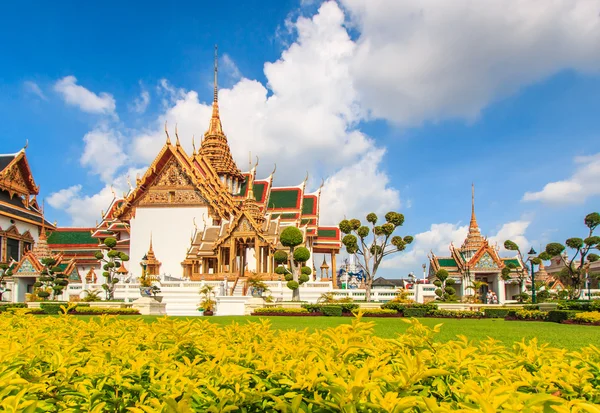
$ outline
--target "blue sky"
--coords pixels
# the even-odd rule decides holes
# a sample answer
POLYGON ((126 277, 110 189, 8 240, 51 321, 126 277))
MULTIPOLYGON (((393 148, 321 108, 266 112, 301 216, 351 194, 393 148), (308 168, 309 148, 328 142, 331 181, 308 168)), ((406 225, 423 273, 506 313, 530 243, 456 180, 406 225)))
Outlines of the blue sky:
POLYGON ((103 2, 101 6, 71 2, 14 2, 4 6, 4 23, 0 29, 0 100, 2 153, 16 152, 29 140, 27 153, 43 198, 48 200, 47 216, 61 225, 92 225, 111 197, 110 186, 121 192, 126 188, 126 176, 142 171, 164 142, 163 122, 177 123, 184 144, 191 148, 191 135, 198 137, 206 130, 211 94, 213 44, 219 43, 222 118, 236 161, 245 170, 249 151, 260 157, 259 175, 267 176, 277 161, 276 185, 300 183, 308 169, 312 190, 325 178, 323 223, 337 223, 342 217, 398 209, 407 216, 403 234, 417 235, 414 247, 388 263, 384 274, 397 277, 419 269, 429 250, 445 254, 449 242, 462 240, 469 220, 471 183, 475 182, 477 218, 484 234, 501 243, 508 236, 527 247, 582 234, 584 214, 599 210, 600 151, 598 147, 598 108, 600 104, 600 1, 532 2, 514 0, 478 5, 468 1, 423 3, 345 0, 337 2, 296 1, 148 2, 103 2))

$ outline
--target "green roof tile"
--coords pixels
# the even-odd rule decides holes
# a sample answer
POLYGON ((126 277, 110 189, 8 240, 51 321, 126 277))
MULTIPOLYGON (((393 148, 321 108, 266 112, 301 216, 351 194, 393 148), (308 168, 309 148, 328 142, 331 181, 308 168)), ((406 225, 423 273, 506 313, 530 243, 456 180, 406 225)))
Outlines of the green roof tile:
POLYGON ((55 244, 98 244, 98 239, 91 236, 90 231, 86 230, 87 231, 54 231, 48 238, 48 244, 52 245, 55 244))
POLYGON ((313 215, 314 213, 315 202, 315 198, 311 197, 305 197, 303 201, 302 214, 305 215, 313 215))
POLYGON ((438 262, 441 267, 457 267, 457 265, 456 261, 452 258, 440 258, 442 259, 438 259, 438 262))
POLYGON ((298 195, 299 189, 291 189, 289 190, 272 190, 270 196, 268 208, 297 208, 298 195))
POLYGON ((318 237, 329 238, 336 238, 337 236, 337 231, 333 229, 320 229, 319 227, 317 235, 318 237))
POLYGON ((261 202, 263 195, 266 185, 265 183, 255 183, 253 186, 254 195, 256 200, 261 202))

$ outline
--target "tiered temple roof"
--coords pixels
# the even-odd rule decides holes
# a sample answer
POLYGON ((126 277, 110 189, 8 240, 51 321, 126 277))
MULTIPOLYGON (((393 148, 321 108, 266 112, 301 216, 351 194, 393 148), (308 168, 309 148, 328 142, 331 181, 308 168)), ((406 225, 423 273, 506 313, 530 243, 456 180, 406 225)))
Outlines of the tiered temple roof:
POLYGON ((514 264, 517 268, 512 271, 517 271, 524 266, 519 257, 503 258, 499 256, 499 250, 497 246, 491 246, 486 238, 482 236, 475 216, 474 197, 474 185, 472 188, 472 208, 468 234, 460 248, 456 248, 452 242, 450 245, 450 256, 436 256, 432 251, 429 255, 430 264, 429 273, 429 277, 433 278, 438 270, 445 269, 452 276, 456 278, 462 277, 466 272, 484 272, 488 271, 497 272, 501 270, 509 263, 514 264))

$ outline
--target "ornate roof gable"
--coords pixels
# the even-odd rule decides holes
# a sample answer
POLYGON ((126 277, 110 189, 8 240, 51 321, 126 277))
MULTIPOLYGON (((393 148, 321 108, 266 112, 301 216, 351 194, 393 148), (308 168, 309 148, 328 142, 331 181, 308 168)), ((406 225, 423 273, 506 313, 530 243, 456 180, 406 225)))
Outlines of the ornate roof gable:
POLYGON ((256 222, 247 211, 243 210, 242 209, 229 226, 229 229, 226 234, 216 241, 213 248, 217 248, 234 235, 245 234, 254 234, 263 241, 266 242, 274 249, 275 245, 265 237, 261 227, 256 222))
POLYGON ((25 154, 25 150, 23 149, 16 154, 12 155, 0 155, 0 157, 4 158, 8 161, 4 167, 0 172, 0 187, 4 188, 12 194, 15 193, 26 196, 33 195, 37 195, 39 192, 39 188, 35 183, 34 179, 25 154))
POLYGON ((505 266, 503 261, 500 258, 494 248, 490 246, 487 240, 484 240, 482 245, 469 262, 468 266, 473 269, 486 270, 500 270, 505 266))
POLYGON ((137 180, 137 186, 124 200, 123 204, 116 209, 114 213, 115 218, 124 219, 129 219, 133 216, 135 207, 139 205, 208 205, 211 212, 214 216, 226 219, 236 210, 230 195, 220 183, 217 175, 200 155, 190 159, 180 146, 178 139, 176 145, 172 145, 169 139, 142 178, 137 180))

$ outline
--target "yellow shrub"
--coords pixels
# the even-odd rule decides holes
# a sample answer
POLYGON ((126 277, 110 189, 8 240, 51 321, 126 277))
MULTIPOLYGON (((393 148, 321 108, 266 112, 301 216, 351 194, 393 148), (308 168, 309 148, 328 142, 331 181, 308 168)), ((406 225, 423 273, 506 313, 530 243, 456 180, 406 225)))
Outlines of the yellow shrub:
POLYGON ((433 342, 433 337, 440 327, 431 329, 413 320, 407 332, 394 339, 382 339, 373 335, 373 324, 356 319, 353 323, 311 333, 293 330, 273 330, 265 320, 221 327, 208 321, 163 318, 152 324, 136 319, 101 316, 88 322, 72 317, 48 317, 2 314, 0 320, 0 411, 55 412, 228 412, 442 412, 456 410, 464 412, 597 412, 600 401, 600 350, 592 346, 572 352, 524 341, 508 348, 491 339, 476 344, 464 338, 444 343, 433 342))
POLYGON ((574 315, 574 320, 586 323, 600 323, 600 312, 598 311, 594 311, 592 312, 586 312, 578 313, 574 315))

